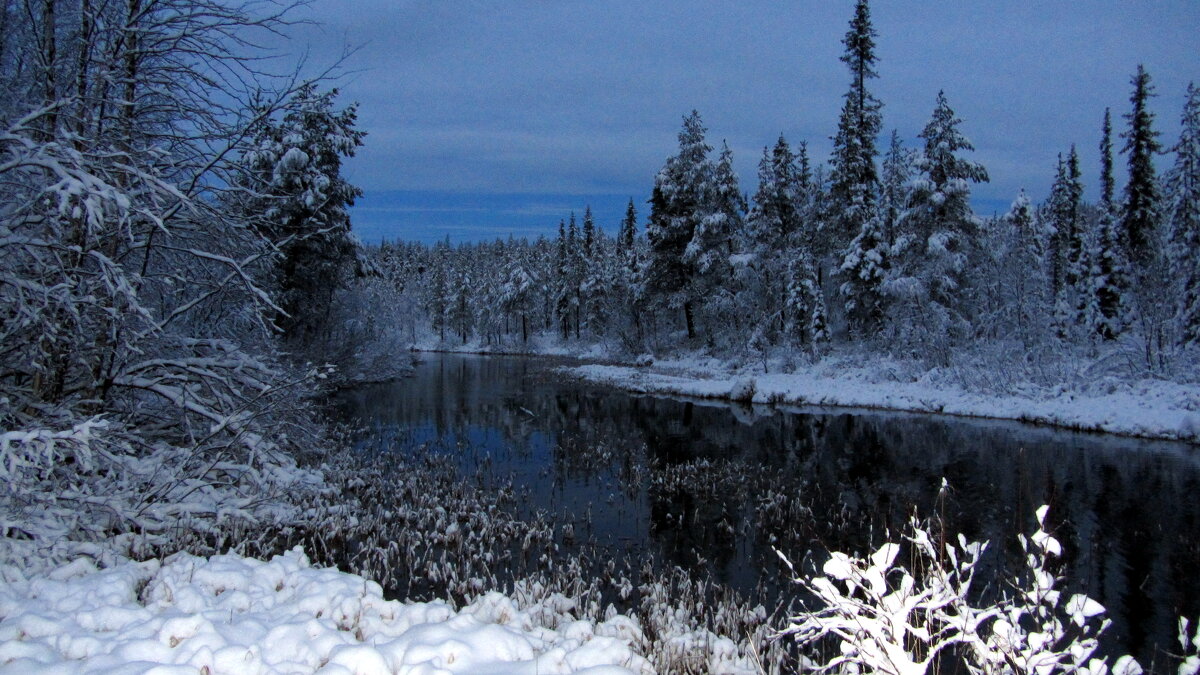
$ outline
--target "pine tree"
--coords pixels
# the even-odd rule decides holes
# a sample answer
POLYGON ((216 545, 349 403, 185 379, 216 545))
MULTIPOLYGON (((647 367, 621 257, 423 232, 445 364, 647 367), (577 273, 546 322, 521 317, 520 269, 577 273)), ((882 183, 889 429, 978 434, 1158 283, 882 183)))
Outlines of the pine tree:
POLYGON ((585 260, 591 260, 596 237, 596 231, 590 205, 586 205, 585 208, 582 227, 582 253, 585 260))
POLYGON ((1016 333, 1028 346, 1037 327, 1037 311, 1044 305, 1045 285, 1038 231, 1033 207, 1025 191, 1021 190, 1001 222, 1005 229, 1000 239, 999 272, 1009 305, 1014 309, 1011 318, 1016 333))
POLYGON ((708 154, 712 150, 705 141, 706 130, 696 110, 685 118, 679 137, 679 153, 668 160, 656 177, 651 200, 651 212, 646 231, 650 247, 650 257, 647 268, 647 288, 670 307, 682 309, 689 340, 696 337, 694 310, 696 299, 693 293, 692 283, 696 268, 687 262, 685 252, 695 233, 698 224, 703 217, 713 170, 708 154))
MULTIPOLYGON (((901 255, 900 275, 917 283, 917 296, 953 314, 964 301, 966 273, 979 230, 979 222, 970 208, 970 182, 987 182, 988 175, 984 166, 957 156, 962 151, 971 151, 973 147, 957 128, 962 123, 954 114, 943 92, 939 92, 933 116, 919 136, 926 141, 924 151, 915 164, 922 176, 913 180, 910 207, 902 221, 897 246, 901 255)), ((906 281, 907 295, 912 297, 912 284, 906 281)), ((948 330, 948 325, 931 329, 948 330)))
POLYGON ((810 255, 806 251, 800 248, 788 262, 786 296, 788 323, 791 332, 801 344, 806 345, 815 351, 819 349, 820 345, 829 341, 826 311, 823 294, 817 283, 815 269, 810 255))
POLYGON ((642 276, 641 262, 637 242, 637 213, 632 197, 628 203, 624 219, 623 218, 617 240, 618 262, 620 268, 616 273, 615 287, 623 299, 622 303, 629 313, 629 319, 636 333, 636 342, 632 336, 626 336, 626 342, 628 346, 640 345, 642 338, 642 328, 639 298, 642 276))
POLYGON ((1113 154, 1111 116, 1110 109, 1106 107, 1102 128, 1102 138, 1100 146, 1101 160, 1101 206, 1111 213, 1114 207, 1115 186, 1113 154))
POLYGON ((782 251, 793 244, 803 225, 800 207, 803 199, 805 176, 797 165, 797 157, 792 151, 786 139, 781 135, 772 149, 765 148, 759 164, 759 184, 750 213, 748 234, 752 241, 751 248, 760 256, 782 251))
POLYGON ((846 95, 834 141, 831 184, 831 200, 837 212, 837 246, 845 246, 874 215, 877 174, 875 165, 876 139, 882 127, 881 104, 867 89, 866 81, 877 76, 875 69, 876 57, 874 51, 876 33, 872 27, 867 0, 858 0, 850 27, 843 40, 845 51, 841 59, 849 67, 852 77, 851 86, 846 95))
POLYGON ((913 152, 903 146, 898 131, 893 130, 888 153, 883 164, 880 211, 885 239, 889 247, 894 246, 896 228, 904 211, 907 207, 909 194, 908 184, 912 176, 914 159, 913 152))
POLYGON ((1064 331, 1068 326, 1085 324, 1087 308, 1091 305, 1091 275, 1086 258, 1082 199, 1083 187, 1076 148, 1072 146, 1066 161, 1059 156, 1057 173, 1047 205, 1050 228, 1052 232, 1049 250, 1052 288, 1056 320, 1064 331))
POLYGON ((1187 98, 1182 116, 1180 141, 1172 148, 1176 154, 1175 164, 1166 177, 1167 214, 1170 236, 1171 275, 1177 284, 1177 319, 1181 341, 1185 344, 1200 344, 1200 89, 1189 83, 1187 98))
POLYGON ((697 275, 709 278, 705 288, 729 282, 728 258, 734 251, 734 240, 742 235, 744 213, 746 208, 732 165, 732 153, 726 144, 715 167, 703 214, 685 251, 685 260, 695 268, 697 275))
POLYGON ((278 273, 279 306, 284 310, 278 321, 286 338, 311 347, 330 307, 334 291, 343 281, 355 256, 348 209, 363 192, 345 180, 341 173, 342 158, 353 156, 366 133, 356 130, 356 104, 335 111, 336 89, 321 93, 310 83, 298 89, 281 121, 264 120, 255 131, 254 148, 244 157, 246 187, 261 196, 245 208, 258 225, 259 232, 281 251, 278 273))
POLYGON ((571 285, 571 246, 573 242, 568 240, 565 221, 560 220, 558 231, 555 262, 554 295, 554 313, 558 320, 560 336, 565 340, 569 337, 570 333, 572 312, 571 305, 574 295, 571 285))
POLYGON ((617 240, 617 247, 619 252, 626 253, 633 250, 635 244, 637 225, 637 212, 632 198, 630 198, 627 207, 626 212, 621 224, 617 240))
POLYGON ((1106 109, 1102 128, 1101 151, 1101 202, 1093 248, 1090 256, 1092 293, 1094 308, 1091 315, 1096 333, 1106 340, 1115 339, 1123 330, 1127 322, 1127 296, 1129 282, 1125 252, 1115 212, 1114 194, 1112 129, 1110 111, 1106 109))
POLYGON ((1091 256, 1091 278, 1094 309, 1090 314, 1097 334, 1106 340, 1112 340, 1122 333, 1129 321, 1127 297, 1130 285, 1128 266, 1123 247, 1120 226, 1112 212, 1102 208, 1099 214, 1094 247, 1091 256))
POLYGON ((788 321, 787 284, 787 270, 795 249, 808 247, 804 239, 801 205, 804 199, 801 186, 803 174, 786 139, 781 135, 773 148, 765 148, 759 164, 759 183, 748 218, 747 237, 747 249, 753 256, 753 284, 759 305, 759 313, 767 326, 774 322, 776 330, 783 331, 788 321))
POLYGON ((1122 152, 1128 153, 1129 180, 1126 186, 1122 230, 1128 258, 1142 270, 1148 268, 1155 253, 1155 243, 1160 217, 1160 200, 1153 156, 1162 150, 1158 139, 1159 133, 1152 128, 1154 115, 1148 108, 1149 99, 1155 95, 1149 74, 1140 63, 1131 82, 1133 89, 1130 99, 1132 110, 1125 117, 1129 124, 1129 130, 1122 135, 1126 142, 1122 152))
POLYGON ((881 218, 877 214, 866 221, 849 247, 842 261, 839 271, 845 279, 840 288, 840 292, 845 301, 844 305, 852 336, 870 337, 878 331, 884 314, 882 287, 887 277, 889 266, 889 251, 881 218))

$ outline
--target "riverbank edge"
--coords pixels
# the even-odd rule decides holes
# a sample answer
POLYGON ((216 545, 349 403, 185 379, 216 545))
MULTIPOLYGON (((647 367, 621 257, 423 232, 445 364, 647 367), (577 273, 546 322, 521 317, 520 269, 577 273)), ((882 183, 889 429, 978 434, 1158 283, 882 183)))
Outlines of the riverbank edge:
POLYGON ((1147 439, 1177 441, 1200 445, 1200 411, 1171 405, 1171 399, 1200 394, 1195 387, 1150 381, 1140 383, 1142 391, 1117 391, 1099 396, 1070 392, 1043 399, 1019 396, 986 395, 940 386, 931 386, 916 382, 871 382, 850 378, 830 378, 807 372, 747 375, 716 371, 710 373, 677 375, 652 366, 591 364, 557 369, 561 374, 633 392, 657 395, 675 395, 758 404, 869 409, 1014 421, 1058 428, 1147 439))
POLYGON ((640 364, 620 360, 592 349, 573 352, 568 349, 537 351, 505 350, 469 345, 459 349, 444 346, 412 349, 417 353, 459 354, 577 359, 585 363, 555 368, 563 375, 640 394, 687 397, 757 404, 865 409, 1014 421, 1069 430, 1153 440, 1178 441, 1200 446, 1200 386, 1155 380, 1109 383, 1109 390, 1097 393, 1065 389, 1057 392, 1034 391, 1034 395, 1000 395, 967 391, 943 382, 911 381, 877 382, 877 373, 886 369, 828 363, 803 366, 790 373, 745 373, 697 360, 653 360, 639 356, 640 364), (837 370, 835 378, 819 371, 837 370))

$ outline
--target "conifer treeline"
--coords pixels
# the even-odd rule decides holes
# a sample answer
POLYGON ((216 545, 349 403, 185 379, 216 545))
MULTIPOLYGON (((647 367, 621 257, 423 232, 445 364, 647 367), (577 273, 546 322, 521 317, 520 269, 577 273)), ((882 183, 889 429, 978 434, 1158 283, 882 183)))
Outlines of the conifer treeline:
POLYGON ((1055 341, 1143 340, 1152 361, 1174 346, 1200 344, 1200 93, 1191 85, 1173 167, 1160 181, 1153 160, 1162 150, 1150 105, 1154 92, 1149 73, 1137 66, 1121 149, 1128 162, 1128 180, 1119 201, 1116 194, 1111 113, 1105 110, 1101 130, 1100 203, 1085 203, 1082 168, 1074 145, 1060 158, 1050 196, 1037 208, 1022 191, 1006 216, 984 221, 970 210, 970 184, 989 180, 986 169, 966 156, 973 149, 944 93, 939 92, 931 118, 919 135, 922 147, 905 148, 895 130, 882 159, 875 144, 883 127, 883 105, 867 87, 877 75, 874 31, 867 0, 859 0, 843 42, 850 75, 828 168, 811 164, 804 141, 794 146, 782 137, 762 154, 755 195, 746 203, 726 145, 715 157, 698 111, 685 116, 677 150, 654 178, 644 238, 637 236, 636 205, 631 199, 615 240, 597 228, 588 209, 579 228, 573 213, 556 238, 462 245, 385 244, 380 253, 382 268, 399 286, 420 294, 429 324, 441 339, 498 343, 527 340, 538 331, 557 333, 561 339, 613 340, 632 352, 674 347, 705 347, 718 351, 800 347, 815 352, 831 341, 885 340, 889 346, 944 362, 953 347, 974 340, 1014 340, 1028 347, 1055 341))

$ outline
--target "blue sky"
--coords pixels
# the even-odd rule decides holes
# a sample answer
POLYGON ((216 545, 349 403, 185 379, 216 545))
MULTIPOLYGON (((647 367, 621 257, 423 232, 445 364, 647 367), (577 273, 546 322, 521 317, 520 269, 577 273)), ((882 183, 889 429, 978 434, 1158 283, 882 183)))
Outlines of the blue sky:
MULTIPOLYGON (((696 107, 708 125, 710 144, 730 143, 744 191, 752 191, 761 150, 783 133, 794 143, 805 139, 815 159, 826 159, 849 74, 838 59, 853 0, 707 2, 700 0, 316 0, 305 14, 315 25, 300 27, 288 49, 307 52, 310 64, 326 63, 345 46, 357 47, 339 84, 345 101, 357 101, 368 144, 346 166, 347 175, 367 192, 353 212, 354 228, 365 241, 389 238, 462 241, 553 232, 567 212, 591 204, 602 227, 613 228, 630 196, 643 212, 654 174, 674 148, 682 115, 696 107)), ((975 189, 977 209, 987 214, 1004 207, 1022 187, 1039 201, 1048 191, 1057 154, 1078 143, 1090 196, 1095 194, 1100 122, 1105 106, 1112 107, 1119 128, 1128 105, 1129 79, 1139 62, 1146 64, 1160 96, 1152 102, 1165 143, 1173 143, 1188 81, 1200 81, 1200 1, 875 0, 872 4, 880 77, 869 85, 883 103, 885 137, 895 127, 911 145, 929 117, 938 90, 943 88, 993 181, 975 189)))

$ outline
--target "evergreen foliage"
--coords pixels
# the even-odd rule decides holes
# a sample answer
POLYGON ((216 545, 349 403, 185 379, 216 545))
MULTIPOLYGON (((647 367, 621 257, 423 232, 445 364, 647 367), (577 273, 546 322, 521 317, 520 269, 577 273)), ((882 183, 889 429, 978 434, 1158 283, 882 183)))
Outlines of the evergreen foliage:
POLYGON ((1154 113, 1149 110, 1149 99, 1155 95, 1149 74, 1140 63, 1131 81, 1133 88, 1130 99, 1132 111, 1124 116, 1130 126, 1122 136, 1126 141, 1122 151, 1128 155, 1129 180, 1126 186, 1122 223, 1122 235, 1128 257, 1141 271, 1149 267, 1156 252, 1155 247, 1161 213, 1159 188, 1153 159, 1162 149, 1158 139, 1159 133, 1153 129, 1154 113))
POLYGON ((327 325, 334 291, 345 282, 353 264, 355 247, 350 235, 348 208, 363 192, 341 177, 341 162, 361 146, 366 133, 356 130, 356 104, 337 111, 334 106, 337 90, 318 92, 314 84, 305 84, 296 92, 280 122, 265 117, 255 131, 253 149, 245 155, 246 183, 258 196, 243 207, 246 215, 282 254, 277 283, 282 313, 277 321, 287 337, 303 347, 314 347, 321 326, 327 325))
POLYGON ((1185 344, 1200 344, 1200 89, 1189 83, 1186 102, 1181 121, 1181 137, 1173 149, 1176 154, 1175 164, 1166 177, 1166 212, 1169 231, 1171 274, 1175 282, 1178 301, 1177 317, 1180 339, 1185 344))
POLYGON ((696 302, 695 290, 692 283, 696 273, 696 267, 686 254, 698 227, 704 218, 714 169, 708 155, 712 148, 705 141, 706 130, 697 111, 693 111, 685 119, 679 135, 679 153, 669 158, 656 177, 651 202, 651 212, 646 231, 650 253, 647 269, 647 287, 665 301, 668 307, 682 309, 688 338, 693 340, 696 336, 694 309, 696 302))
POLYGON ((973 146, 958 128, 961 122, 950 107, 943 92, 939 92, 933 116, 919 136, 926 141, 924 151, 914 164, 919 174, 911 183, 910 206, 900 224, 901 233, 897 237, 897 272, 888 283, 891 293, 906 302, 912 311, 914 303, 927 308, 916 313, 934 324, 929 330, 944 333, 962 333, 968 295, 964 286, 967 276, 968 265, 978 241, 980 223, 970 208, 970 182, 988 181, 988 174, 982 165, 960 157, 959 152, 973 150, 973 146))
POLYGON ((845 51, 841 59, 850 69, 852 80, 850 88, 845 97, 833 149, 830 197, 838 213, 836 243, 839 247, 846 245, 874 215, 875 195, 878 180, 875 162, 877 137, 882 127, 881 104, 866 88, 867 80, 876 77, 875 32, 871 24, 868 0, 858 0, 850 27, 843 40, 845 51))
POLYGON ((1090 313, 1098 334, 1105 340, 1115 339, 1129 322, 1127 297, 1129 282, 1127 257, 1115 211, 1114 194, 1112 130, 1110 112, 1106 109, 1102 127, 1101 152, 1101 202, 1094 242, 1091 255, 1091 279, 1094 309, 1090 313))

